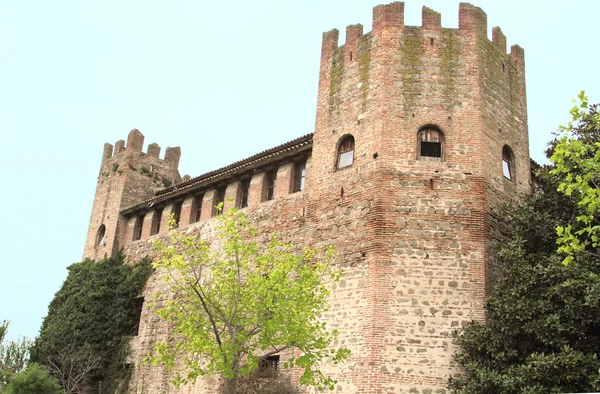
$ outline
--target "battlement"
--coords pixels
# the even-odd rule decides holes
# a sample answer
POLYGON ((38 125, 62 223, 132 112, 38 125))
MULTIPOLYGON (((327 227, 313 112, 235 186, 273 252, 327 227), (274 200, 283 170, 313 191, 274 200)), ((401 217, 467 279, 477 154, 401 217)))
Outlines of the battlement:
MULTIPOLYGON (((402 31, 407 27, 404 23, 405 7, 404 2, 394 2, 389 4, 376 6, 373 10, 373 30, 366 35, 382 36, 391 30, 402 31)), ((483 37, 487 38, 487 14, 480 8, 468 3, 460 3, 459 10, 459 29, 450 29, 458 31, 461 35, 483 37)), ((441 14, 423 5, 422 12, 422 25, 409 28, 420 28, 424 32, 432 33, 437 32, 441 34, 442 30, 441 14)), ((323 40, 322 53, 325 57, 331 54, 336 48, 340 47, 338 43, 339 33, 338 29, 333 29, 323 34, 323 40)), ((342 46, 355 47, 357 42, 363 35, 363 28, 361 24, 347 25, 346 32, 346 43, 342 46)), ((492 31, 492 42, 499 50, 506 54, 506 38, 499 27, 494 27, 492 31)), ((523 60, 523 50, 517 46, 512 46, 510 55, 514 60, 523 60)))
MULTIPOLYGON (((124 139, 116 142, 113 150, 113 145, 109 143, 105 143, 104 146, 102 160, 103 163, 108 160, 117 156, 124 152, 130 152, 143 153, 144 135, 137 129, 132 129, 128 135, 126 144, 124 139)), ((160 155, 161 147, 156 143, 152 143, 148 145, 146 155, 149 157, 157 159, 165 162, 171 169, 176 170, 178 167, 181 155, 181 151, 180 147, 167 147, 165 152, 164 159, 160 159, 160 155)))

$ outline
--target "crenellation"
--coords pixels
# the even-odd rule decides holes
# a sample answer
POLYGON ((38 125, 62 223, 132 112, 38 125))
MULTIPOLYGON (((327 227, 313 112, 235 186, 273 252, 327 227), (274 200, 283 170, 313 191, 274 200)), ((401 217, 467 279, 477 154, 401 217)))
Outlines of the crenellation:
POLYGON ((149 144, 147 148, 147 152, 148 156, 158 159, 159 159, 161 148, 157 143, 151 143, 153 144, 149 144))
POLYGON ((492 30, 492 41, 495 46, 504 54, 506 53, 507 48, 507 44, 506 37, 503 33, 500 27, 494 27, 492 30))
POLYGON ((128 135, 126 147, 126 150, 132 152, 142 152, 144 140, 144 136, 138 129, 132 129, 128 135))
POLYGON ((103 162, 111 158, 112 158, 113 152, 113 145, 109 143, 105 143, 104 146, 103 152, 102 161, 103 162))
POLYGON ((115 156, 125 151, 125 140, 120 140, 115 143, 114 157, 115 156))
POLYGON ((423 6, 422 11, 422 27, 425 32, 434 32, 441 33, 442 28, 441 21, 441 14, 437 12, 430 8, 423 6))
MULTIPOLYGON (((487 39, 487 16, 480 8, 464 3, 460 4, 458 29, 441 28, 441 15, 424 6, 422 27, 404 26, 404 3, 396 2, 373 9, 373 31, 364 35, 361 24, 347 26, 345 45, 338 46, 339 30, 323 33, 315 131, 311 134, 223 168, 195 177, 179 177, 180 148, 168 148, 162 161, 157 144, 148 145, 148 154, 140 153, 144 135, 133 129, 127 141, 127 154, 118 155, 124 146, 117 143, 110 162, 106 145, 84 254, 95 259, 122 249, 130 262, 147 255, 156 258, 151 240, 166 238, 168 215, 181 204, 179 228, 206 241, 215 242, 215 205, 224 198, 226 208, 241 205, 242 184, 249 180, 248 203, 242 210, 260 233, 259 244, 267 242, 269 233, 277 231, 282 241, 323 250, 332 244, 338 253, 333 263, 345 273, 339 283, 330 283, 330 309, 322 317, 326 326, 340 331, 339 341, 353 350, 345 365, 335 367, 324 361, 320 370, 337 380, 336 391, 346 394, 403 393, 445 393, 447 375, 461 372, 452 357, 456 349, 451 334, 454 329, 485 319, 483 303, 501 273, 493 254, 507 234, 505 203, 518 200, 530 193, 527 119, 523 49, 516 45, 506 54, 506 38, 499 27, 492 30, 492 40, 487 39), (502 174, 503 146, 508 146, 513 154, 514 174, 510 180, 502 174), (305 185, 301 192, 294 189, 295 167, 306 160, 305 185), (101 225, 105 224, 107 245, 93 246, 101 225), (140 241, 134 240, 135 226, 142 222, 140 241), (161 214, 160 229, 153 228, 161 214), (268 186, 274 187, 274 194, 267 194, 268 186)), ((215 383, 201 378, 195 385, 177 389, 169 387, 166 369, 140 363, 158 339, 169 339, 168 326, 149 311, 143 310, 140 335, 131 341, 134 369, 129 392, 213 393, 215 383)), ((157 274, 147 284, 144 297, 165 289, 157 274)), ((298 383, 299 371, 291 371, 292 382, 298 383)))
POLYGON ((402 29, 404 26, 404 2, 392 2, 394 3, 376 6, 373 10, 373 32, 378 33, 386 28, 391 27, 402 29))
POLYGON ((466 34, 474 34, 478 36, 487 38, 487 14, 480 8, 468 3, 460 3, 459 8, 459 29, 466 34))
POLYGON ((181 155, 181 149, 178 147, 168 147, 165 152, 164 162, 172 169, 177 171, 178 167, 181 155))

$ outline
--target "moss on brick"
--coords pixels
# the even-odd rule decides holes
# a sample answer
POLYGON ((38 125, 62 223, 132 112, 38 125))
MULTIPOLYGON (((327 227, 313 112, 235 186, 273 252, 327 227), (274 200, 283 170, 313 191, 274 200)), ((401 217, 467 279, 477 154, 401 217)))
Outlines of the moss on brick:
POLYGON ((406 103, 410 105, 414 102, 414 97, 420 94, 421 87, 420 80, 420 76, 422 69, 423 45, 423 36, 421 28, 411 28, 407 27, 401 39, 400 47, 401 53, 401 63, 403 78, 403 88, 402 90, 406 103))
POLYGON ((456 68, 459 62, 460 56, 460 42, 457 31, 453 29, 443 29, 442 34, 441 66, 441 71, 443 87, 443 94, 447 96, 455 94, 456 89, 456 68))

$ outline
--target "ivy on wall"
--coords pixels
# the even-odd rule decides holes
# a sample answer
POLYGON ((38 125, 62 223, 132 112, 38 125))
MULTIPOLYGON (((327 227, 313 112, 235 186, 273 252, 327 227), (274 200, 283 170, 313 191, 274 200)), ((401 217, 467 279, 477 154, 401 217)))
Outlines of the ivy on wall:
POLYGON ((135 334, 137 316, 136 299, 142 292, 145 284, 152 271, 150 260, 146 258, 133 265, 125 264, 123 254, 115 258, 105 259, 98 262, 88 259, 68 267, 69 273, 67 278, 49 306, 48 314, 44 320, 32 351, 32 360, 48 367, 59 379, 66 393, 78 392, 83 388, 91 388, 93 393, 118 393, 126 388, 129 370, 125 362, 128 352, 128 345, 130 337, 135 334))

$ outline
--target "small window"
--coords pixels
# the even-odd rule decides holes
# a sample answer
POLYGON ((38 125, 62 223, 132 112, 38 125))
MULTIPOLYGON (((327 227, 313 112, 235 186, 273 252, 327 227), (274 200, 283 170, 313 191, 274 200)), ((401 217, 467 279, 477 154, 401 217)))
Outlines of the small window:
POLYGON ((276 374, 279 369, 280 361, 280 355, 272 355, 274 356, 269 356, 261 360, 260 360, 258 372, 259 376, 272 375, 276 374))
POLYGON ((277 175, 277 168, 267 172, 265 178, 265 183, 266 187, 265 194, 265 200, 273 200, 275 197, 275 191, 277 175))
POLYGON ((298 162, 295 164, 294 175, 294 183, 293 192, 296 192, 303 191, 305 186, 306 170, 306 161, 301 161, 303 162, 298 162))
POLYGON ((239 208, 246 208, 248 205, 249 192, 250 188, 250 183, 251 179, 249 178, 242 181, 241 184, 239 204, 239 208))
POLYGON ((172 213, 175 221, 175 226, 178 227, 180 223, 181 216, 182 202, 180 201, 181 202, 176 202, 173 206, 171 213, 172 213))
POLYGON ((427 127, 420 130, 418 134, 418 157, 420 160, 441 161, 443 153, 443 145, 444 139, 441 131, 434 127, 427 127))
POLYGON ((98 229, 95 242, 95 247, 101 247, 105 245, 105 233, 106 229, 104 224, 102 224, 98 229))
POLYGON ((337 168, 340 169, 347 167, 352 166, 354 159, 354 154, 355 142, 353 136, 350 135, 343 138, 338 148, 337 163, 337 168))
POLYGON ((195 223, 200 221, 202 209, 203 194, 201 194, 193 198, 194 199, 192 205, 191 215, 190 219, 190 223, 195 223))
POLYGON ((134 299, 133 331, 133 335, 137 336, 139 333, 139 329, 141 318, 142 311, 143 307, 144 299, 143 297, 139 297, 134 299))
POLYGON ((159 233, 160 229, 162 216, 163 208, 162 208, 155 210, 153 215, 150 235, 155 235, 159 233))
POLYGON ((514 156, 511 149, 508 145, 504 145, 502 152, 502 164, 503 174, 505 178, 509 180, 513 180, 514 176, 514 156))
POLYGON ((213 217, 219 215, 223 214, 223 209, 225 198, 226 187, 225 186, 216 190, 215 195, 214 205, 212 215, 213 217), (219 204, 223 204, 220 210, 217 208, 219 204))
POLYGON ((144 215, 139 215, 136 219, 134 226, 133 233, 133 241, 141 240, 142 232, 144 218, 144 215))

